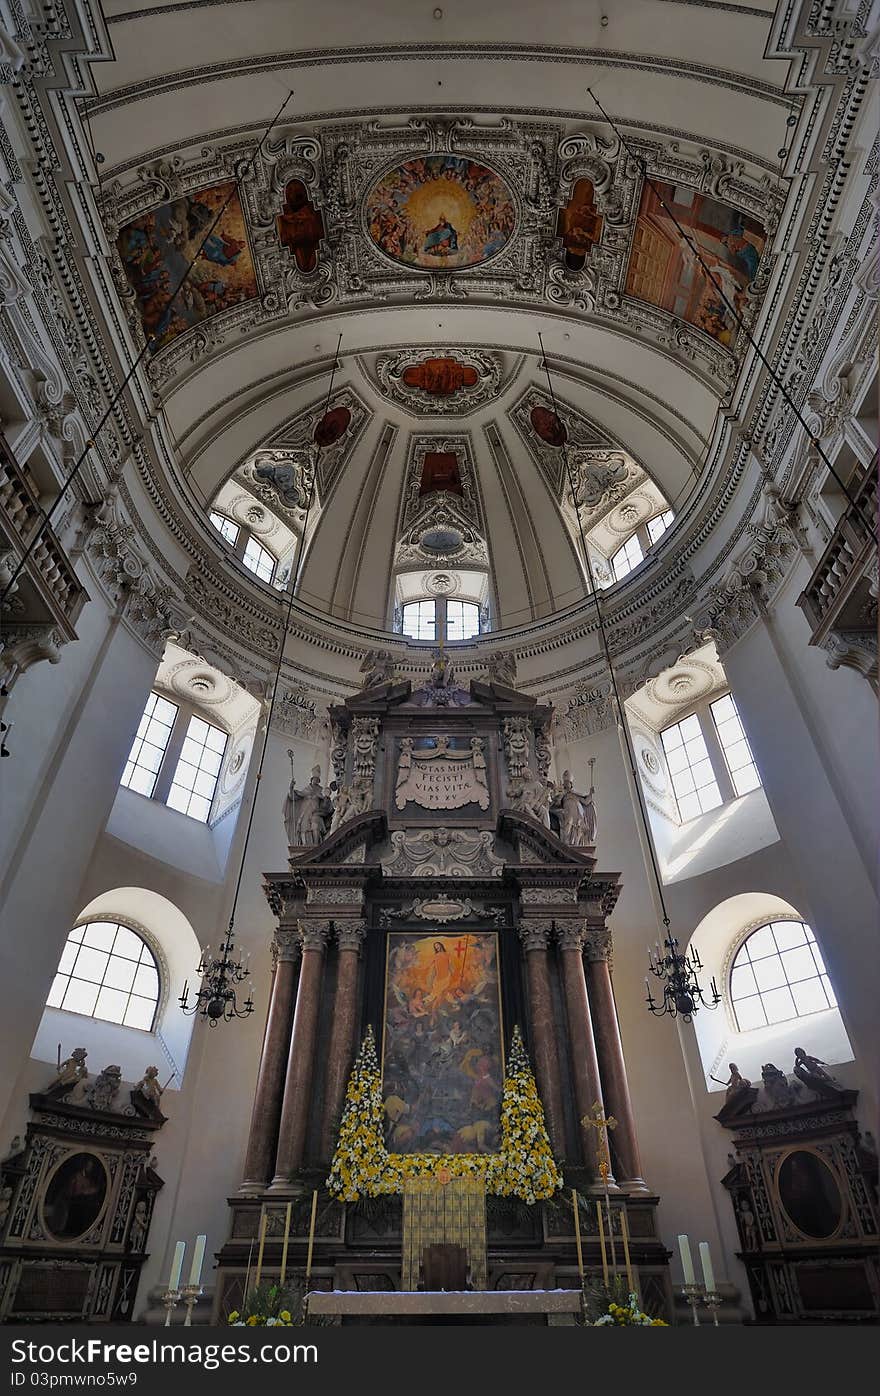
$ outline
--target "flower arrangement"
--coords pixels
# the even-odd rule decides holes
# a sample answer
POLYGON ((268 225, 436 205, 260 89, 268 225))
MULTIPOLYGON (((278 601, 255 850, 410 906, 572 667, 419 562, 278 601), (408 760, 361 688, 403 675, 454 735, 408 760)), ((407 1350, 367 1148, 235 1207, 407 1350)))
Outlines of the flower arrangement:
POLYGON ((360 1197, 402 1192, 404 1179, 436 1176, 442 1169, 451 1177, 482 1178, 488 1193, 518 1197, 529 1204, 552 1195, 563 1183, 547 1135, 542 1105, 518 1026, 514 1031, 503 1088, 501 1111, 501 1146, 498 1154, 389 1154, 384 1142, 381 1079, 372 1027, 368 1028, 349 1081, 337 1145, 326 1185, 331 1194, 351 1203, 360 1197))
POLYGON ((645 1326, 664 1327, 668 1326, 664 1320, 645 1313, 640 1307, 638 1296, 634 1291, 627 1292, 626 1282, 621 1275, 615 1275, 610 1285, 596 1285, 584 1290, 584 1313, 587 1326, 645 1326))
POLYGON ((228 1315, 227 1323, 231 1326, 296 1326, 291 1310, 299 1307, 291 1290, 269 1282, 257 1286, 247 1295, 242 1312, 235 1310, 228 1315))

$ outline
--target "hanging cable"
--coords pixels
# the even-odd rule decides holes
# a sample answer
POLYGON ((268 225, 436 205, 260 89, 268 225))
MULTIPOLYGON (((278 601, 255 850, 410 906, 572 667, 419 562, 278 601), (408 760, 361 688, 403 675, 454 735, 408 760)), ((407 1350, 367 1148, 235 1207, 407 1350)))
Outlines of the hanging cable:
MULTIPOLYGON (((58 495, 48 511, 40 509, 42 516, 30 541, 0 596, 0 604, 9 595, 44 531, 61 503, 67 490, 77 477, 86 459, 89 449, 95 446, 97 439, 143 359, 161 337, 153 331, 145 340, 100 420, 61 486, 58 495)), ((239 188, 239 180, 235 180, 228 195, 209 226, 168 300, 166 310, 171 306, 183 288, 207 242, 239 188)), ((258 144, 242 172, 242 177, 253 168, 264 144, 279 120, 293 94, 291 90, 265 130, 258 144)))
POLYGON ((645 159, 634 150, 602 105, 591 88, 587 86, 586 90, 628 154, 641 170, 645 184, 650 188, 682 239, 689 247, 706 278, 715 290, 768 373, 774 385, 799 422, 817 453, 840 488, 854 513, 872 540, 875 535, 874 526, 862 511, 860 503, 838 473, 821 444, 820 440, 812 431, 781 376, 769 361, 743 318, 704 259, 699 247, 682 226, 665 200, 657 184, 649 175, 645 159))
POLYGON ((610 678, 618 725, 623 737, 643 824, 664 927, 668 930, 670 923, 658 867, 640 780, 610 650, 603 610, 586 540, 580 508, 578 504, 576 486, 567 448, 567 433, 560 417, 543 338, 539 331, 538 337, 542 354, 542 362, 555 417, 561 429, 563 459, 573 506, 577 519, 589 584, 595 607, 600 639, 610 678))

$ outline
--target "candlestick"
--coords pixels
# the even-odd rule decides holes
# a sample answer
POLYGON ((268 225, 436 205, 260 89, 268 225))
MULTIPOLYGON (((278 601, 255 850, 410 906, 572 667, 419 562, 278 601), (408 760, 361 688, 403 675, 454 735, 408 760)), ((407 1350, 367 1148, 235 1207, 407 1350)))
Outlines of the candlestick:
POLYGON ((635 1289, 631 1264, 629 1246, 628 1227, 625 1204, 621 1209, 621 1230, 627 1278, 628 1289, 628 1293, 634 1293, 635 1289))
POLYGON ((189 1276, 188 1287, 199 1286, 207 1238, 205 1234, 198 1234, 196 1239, 192 1262, 189 1276))
POLYGON ((699 1244, 699 1251, 702 1267, 705 1288, 707 1292, 715 1292, 715 1285, 714 1274, 708 1242, 702 1241, 699 1244))
POLYGON ((692 1310, 693 1324, 699 1327, 698 1307, 702 1293, 702 1286, 695 1283, 687 1283, 682 1288, 682 1293, 684 1297, 690 1305, 692 1310))
POLYGON ((174 1291, 179 1289, 180 1278, 186 1246, 185 1242, 181 1240, 176 1243, 168 1286, 168 1291, 174 1291))
POLYGON ((192 1326, 192 1315, 193 1309, 198 1299, 203 1292, 202 1287, 197 1283, 189 1283, 181 1292, 184 1302, 186 1310, 186 1314, 183 1326, 192 1326))
POLYGON ((718 1310, 721 1300, 721 1296, 718 1292, 708 1291, 703 1296, 703 1301, 711 1312, 714 1326, 719 1326, 718 1317, 718 1310))
POLYGON ((292 1204, 289 1200, 286 1206, 285 1221, 281 1266, 280 1277, 280 1285, 283 1286, 286 1276, 289 1237, 291 1217, 292 1204))
POLYGON ((574 1227, 579 1274, 582 1284, 584 1277, 584 1269, 579 1212, 578 1195, 576 1190, 572 1189, 572 1199, 574 1222, 574 1227))
POLYGON ((259 1287, 261 1279, 265 1243, 267 1227, 268 1215, 265 1208, 261 1206, 261 1216, 257 1262, 255 1276, 255 1287, 259 1287))
POLYGON ((608 1286, 608 1270, 601 1202, 597 1201, 596 1206, 603 1276, 603 1282, 606 1287, 608 1286))
POLYGON ((677 1236, 685 1284, 687 1286, 692 1286, 695 1282, 695 1276, 688 1235, 681 1234, 677 1236))
POLYGON ((170 1326, 172 1313, 178 1302, 181 1296, 181 1292, 176 1288, 172 1289, 170 1288, 162 1294, 162 1303, 166 1310, 166 1317, 164 1326, 170 1326))
POLYGON ((317 1190, 313 1191, 310 1223, 305 1276, 307 1289, 311 1271, 315 1229, 318 1194, 317 1190))

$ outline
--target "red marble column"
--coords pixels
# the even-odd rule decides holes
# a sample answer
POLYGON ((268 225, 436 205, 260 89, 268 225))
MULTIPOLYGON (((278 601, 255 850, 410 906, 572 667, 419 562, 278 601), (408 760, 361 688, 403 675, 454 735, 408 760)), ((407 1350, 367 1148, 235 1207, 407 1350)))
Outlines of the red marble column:
POLYGON ((365 935, 365 923, 361 921, 336 922, 335 931, 338 947, 338 969, 332 1028, 326 1074, 324 1113, 321 1136, 321 1159, 329 1162, 334 1149, 348 1080, 354 1056, 359 961, 362 943, 365 935))
POLYGON ((555 1028, 547 953, 552 921, 527 919, 520 922, 519 933, 525 954, 532 1042, 536 1076, 552 1146, 557 1156, 564 1154, 564 1121, 555 1028))
POLYGON ((326 945, 329 934, 329 922, 305 924, 302 930, 302 962, 288 1060, 274 1177, 271 1187, 273 1191, 288 1191, 292 1175, 301 1165, 303 1160, 311 1096, 316 1034, 326 945))
MULTIPOLYGON (((571 1051, 571 1065, 579 1132, 584 1160, 593 1175, 596 1186, 601 1186, 597 1132, 595 1128, 581 1123, 597 1102, 604 1109, 595 1043, 588 1001, 583 961, 584 927, 580 922, 556 924, 559 945, 571 1051)), ((609 1175, 609 1185, 616 1186, 613 1177, 609 1175)))
POLYGON ((239 1191, 246 1193, 263 1191, 272 1175, 282 1104, 285 1071, 290 1036, 297 967, 301 953, 299 932, 279 931, 276 935, 277 955, 257 1082, 243 1182, 239 1191))
POLYGON ((642 1170, 610 972, 611 934, 606 925, 588 926, 585 943, 589 1000, 606 1111, 616 1119, 617 1125, 613 1133, 613 1147, 622 1175, 617 1182, 628 1191, 647 1192, 642 1170))

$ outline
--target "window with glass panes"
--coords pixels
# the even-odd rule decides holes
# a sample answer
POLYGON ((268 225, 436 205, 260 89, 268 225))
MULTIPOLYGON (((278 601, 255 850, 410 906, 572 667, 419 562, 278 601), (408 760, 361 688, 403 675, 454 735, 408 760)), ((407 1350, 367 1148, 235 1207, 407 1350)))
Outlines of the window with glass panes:
POLYGON ((667 530, 673 521, 674 517, 674 510, 667 510, 648 521, 647 527, 648 533, 651 544, 656 544, 667 530))
POLYGON ((252 537, 247 542, 242 558, 244 565, 256 575, 265 581, 271 583, 275 571, 276 561, 273 555, 252 537))
POLYGON ((738 797, 762 786, 762 782, 747 739, 744 732, 732 694, 728 694, 710 704, 719 741, 723 750, 731 782, 738 797))
POLYGON ((167 804, 182 813, 205 823, 208 819, 227 742, 227 734, 197 716, 191 717, 167 798, 167 804))
POLYGON ((216 511, 211 511, 210 516, 210 521, 231 546, 235 544, 239 534, 239 526, 232 520, 216 511))
POLYGON ((464 640, 480 633, 480 617, 479 606, 475 603, 446 599, 446 639, 450 641, 464 640))
POLYGON ((621 580, 644 561, 644 553, 638 537, 634 534, 614 555, 610 560, 616 581, 621 580))
POLYGON ((135 932, 120 923, 97 921, 75 928, 68 936, 47 1001, 47 1006, 61 1009, 148 1031, 152 1029, 160 996, 160 981, 157 963, 149 945, 135 932))
POLYGON ((771 1025, 836 1007, 837 1002, 820 950, 810 927, 799 920, 771 921, 752 932, 736 952, 731 968, 729 986, 731 1002, 739 1031, 771 1025))
POLYGON ((661 738, 681 820, 685 822, 722 804, 722 798, 715 776, 698 716, 693 714, 661 731, 661 738))
POLYGON ((152 692, 147 703, 128 757, 120 783, 125 787, 148 797, 153 795, 158 775, 179 709, 177 705, 152 692))
POLYGON ((422 600, 405 604, 402 609, 402 633, 414 639, 427 640, 432 640, 436 638, 436 604, 434 600, 422 600))

